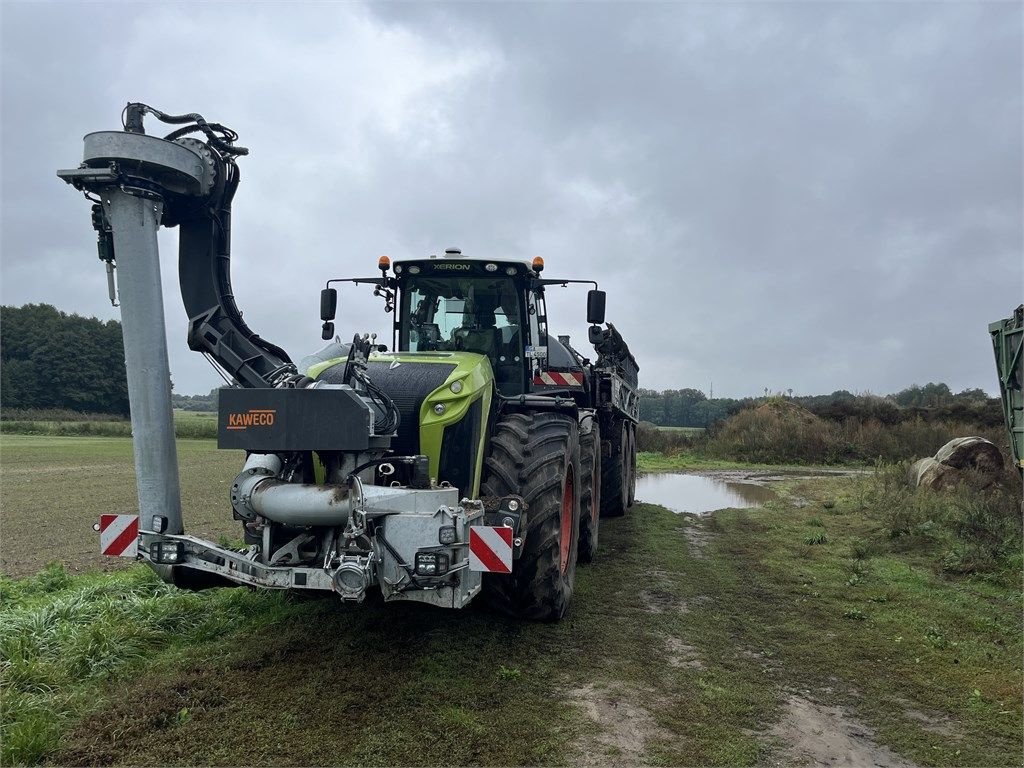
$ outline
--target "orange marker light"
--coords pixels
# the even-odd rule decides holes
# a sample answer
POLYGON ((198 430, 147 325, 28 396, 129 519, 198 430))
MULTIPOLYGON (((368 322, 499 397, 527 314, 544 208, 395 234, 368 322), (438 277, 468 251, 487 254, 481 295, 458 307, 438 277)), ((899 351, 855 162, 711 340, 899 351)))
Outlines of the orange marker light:
POLYGON ((532 265, 533 270, 537 272, 541 272, 544 267, 544 261, 542 257, 538 256, 533 258, 532 265))
POLYGON ((378 263, 378 268, 382 271, 386 271, 390 268, 391 264, 390 258, 385 255, 379 258, 378 263))

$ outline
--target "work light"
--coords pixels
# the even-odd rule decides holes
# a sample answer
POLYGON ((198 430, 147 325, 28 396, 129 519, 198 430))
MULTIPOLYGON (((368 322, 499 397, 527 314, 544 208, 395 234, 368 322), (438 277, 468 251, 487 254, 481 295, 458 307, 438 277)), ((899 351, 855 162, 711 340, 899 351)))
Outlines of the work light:
POLYGON ((184 544, 179 541, 166 540, 153 542, 150 546, 150 557, 153 562, 159 564, 175 564, 182 563, 185 558, 184 544))
POLYGON ((431 552, 418 552, 415 557, 415 571, 417 575, 434 576, 442 575, 447 572, 449 565, 449 559, 446 554, 431 552))

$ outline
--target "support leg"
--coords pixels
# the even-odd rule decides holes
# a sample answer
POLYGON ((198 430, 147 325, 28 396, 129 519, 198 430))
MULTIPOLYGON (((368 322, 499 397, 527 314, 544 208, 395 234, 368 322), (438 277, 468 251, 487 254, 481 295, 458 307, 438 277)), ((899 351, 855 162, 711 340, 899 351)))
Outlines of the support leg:
POLYGON ((103 191, 102 198, 112 229, 120 290, 122 325, 133 436, 134 456, 141 527, 150 530, 154 514, 167 518, 167 533, 178 534, 184 533, 181 508, 178 467, 171 401, 171 388, 157 236, 162 214, 162 202, 111 189, 103 191))

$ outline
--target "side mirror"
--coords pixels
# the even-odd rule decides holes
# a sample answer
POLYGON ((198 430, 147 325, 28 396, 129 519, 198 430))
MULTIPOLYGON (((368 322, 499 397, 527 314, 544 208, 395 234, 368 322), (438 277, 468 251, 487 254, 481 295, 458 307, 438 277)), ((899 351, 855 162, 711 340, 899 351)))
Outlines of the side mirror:
POLYGON ((334 319, 336 315, 337 303, 337 290, 333 288, 326 288, 321 291, 320 308, 321 320, 325 321, 330 321, 334 319))
POLYGON ((603 324, 605 319, 606 292, 597 289, 588 291, 587 308, 587 322, 591 324, 603 324))
POLYGON ((324 322, 322 329, 322 340, 331 340, 334 336, 334 322, 324 322))

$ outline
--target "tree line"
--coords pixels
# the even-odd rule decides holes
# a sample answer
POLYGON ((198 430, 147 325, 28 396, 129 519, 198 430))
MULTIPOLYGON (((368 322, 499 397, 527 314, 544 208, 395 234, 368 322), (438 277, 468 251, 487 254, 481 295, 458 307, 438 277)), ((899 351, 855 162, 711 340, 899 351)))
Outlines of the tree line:
MULTIPOLYGON (((48 304, 30 304, 20 307, 0 306, 0 407, 26 409, 64 409, 86 413, 129 414, 121 325, 117 320, 106 321, 65 313, 48 304)), ((825 395, 786 398, 823 417, 838 421, 853 416, 889 423, 931 414, 978 417, 1001 425, 1002 415, 997 401, 978 388, 954 394, 944 382, 912 386, 888 396, 856 395, 844 389, 825 395)), ((699 389, 688 388, 659 391, 641 389, 641 419, 659 426, 709 427, 744 409, 758 404, 762 398, 709 398, 699 389)), ((217 410, 217 389, 206 395, 172 395, 174 408, 209 412, 217 410)))
POLYGON ((65 409, 82 412, 128 415, 129 409, 121 325, 115 320, 106 321, 63 312, 48 304, 30 304, 20 307, 0 306, 0 408, 65 409))
POLYGON ((218 395, 219 389, 215 388, 205 395, 181 395, 176 393, 172 393, 172 404, 173 408, 189 411, 206 412, 216 412, 218 408, 218 395))
POLYGON ((891 395, 855 394, 845 390, 839 390, 827 395, 801 396, 772 395, 765 398, 707 398, 703 392, 693 388, 659 391, 640 389, 640 419, 659 426, 694 427, 710 427, 747 408, 754 407, 768 399, 777 398, 792 402, 826 419, 837 421, 853 418, 860 420, 873 419, 882 423, 894 424, 911 418, 934 419, 953 418, 993 425, 1002 424, 1002 412, 997 398, 990 398, 982 389, 967 389, 955 394, 945 383, 930 383, 923 385, 914 385, 891 395))

